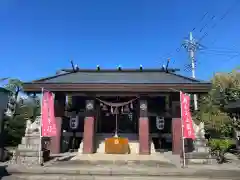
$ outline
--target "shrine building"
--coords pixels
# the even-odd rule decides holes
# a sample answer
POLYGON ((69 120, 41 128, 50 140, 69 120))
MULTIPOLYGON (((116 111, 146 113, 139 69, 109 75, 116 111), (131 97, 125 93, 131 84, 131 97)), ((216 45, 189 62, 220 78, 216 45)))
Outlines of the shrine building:
MULTIPOLYGON (((106 146, 106 139, 111 138, 124 138, 128 147, 128 153, 139 154, 149 154, 154 153, 162 149, 167 149, 176 154, 180 154, 181 142, 181 132, 180 91, 191 94, 196 94, 200 95, 208 92, 210 88, 211 84, 203 81, 194 79, 177 74, 178 69, 168 69, 164 68, 154 69, 145 69, 141 67, 137 69, 101 69, 98 67, 95 69, 65 69, 58 71, 55 75, 30 82, 26 82, 23 86, 26 93, 40 94, 42 88, 55 94, 55 113, 57 129, 57 136, 51 138, 50 147, 51 153, 57 153, 69 151, 71 149, 77 150, 80 153, 114 153, 111 148, 106 146)), ((126 153, 118 149, 115 153, 126 153)), ((118 144, 117 140, 114 144, 118 144)))

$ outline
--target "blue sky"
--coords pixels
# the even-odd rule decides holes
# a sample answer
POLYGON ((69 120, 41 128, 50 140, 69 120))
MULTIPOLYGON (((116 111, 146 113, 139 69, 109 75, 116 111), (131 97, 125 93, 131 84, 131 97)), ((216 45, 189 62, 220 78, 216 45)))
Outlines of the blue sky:
POLYGON ((240 13, 240 3, 234 4, 236 0, 186 0, 182 1, 178 0, 77 0, 0 0, 0 52, 1 66, 0 77, 8 77, 19 78, 24 81, 28 81, 47 76, 52 75, 59 69, 69 67, 71 59, 82 68, 95 68, 98 64, 103 68, 115 68, 120 64, 125 68, 138 68, 141 63, 144 68, 154 68, 161 67, 168 57, 171 59, 170 67, 182 68, 181 74, 186 75, 191 75, 189 71, 184 71, 185 65, 189 64, 187 51, 182 48, 178 53, 176 50, 194 27, 193 34, 195 38, 201 38, 205 33, 209 34, 200 42, 211 50, 200 51, 196 53, 197 66, 197 70, 196 74, 198 79, 208 79, 212 77, 213 73, 221 71, 228 71, 240 65, 239 61, 240 57, 231 58, 240 50, 240 25, 239 21, 240 13), (228 9, 228 14, 221 19, 228 9))

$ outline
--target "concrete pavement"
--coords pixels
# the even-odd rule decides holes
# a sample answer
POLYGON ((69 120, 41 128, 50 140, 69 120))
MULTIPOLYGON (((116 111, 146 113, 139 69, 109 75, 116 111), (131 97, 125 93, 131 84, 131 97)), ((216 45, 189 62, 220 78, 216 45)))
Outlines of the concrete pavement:
POLYGON ((28 166, 9 164, 2 168, 0 173, 3 172, 7 172, 12 175, 3 177, 3 180, 28 179, 34 180, 41 179, 47 180, 63 179, 105 179, 103 180, 118 179, 144 179, 148 180, 163 179, 179 180, 186 179, 202 180, 209 179, 229 179, 240 180, 240 168, 239 164, 207 165, 190 166, 184 169, 180 168, 166 158, 165 159, 159 156, 151 159, 147 156, 140 157, 140 161, 137 156, 131 156, 130 161, 128 156, 128 159, 124 159, 124 156, 118 156, 113 161, 111 156, 99 156, 92 158, 94 156, 81 156, 80 160, 69 160, 73 157, 69 155, 61 160, 51 162, 42 167, 40 166, 28 166))
MULTIPOLYGON (((216 178, 199 178, 191 177, 193 178, 183 177, 140 177, 134 176, 136 177, 130 176, 124 176, 119 177, 111 176, 61 176, 57 175, 51 176, 43 176, 39 175, 31 176, 23 176, 19 175, 21 176, 11 176, 5 177, 1 180, 211 180, 219 180, 219 178, 215 179, 216 178)), ((223 180, 231 180, 228 178, 226 179, 220 179, 223 180)), ((234 180, 239 180, 239 178, 237 177, 238 179, 231 179, 234 180)))
POLYGON ((117 166, 112 165, 110 166, 76 166, 54 167, 55 166, 49 167, 31 167, 9 166, 5 168, 9 174, 18 175, 35 176, 44 175, 48 177, 53 176, 104 176, 125 177, 183 177, 207 178, 226 178, 230 179, 236 177, 240 177, 240 168, 230 169, 219 169, 208 167, 189 168, 184 169, 176 168, 151 167, 137 166, 117 166))

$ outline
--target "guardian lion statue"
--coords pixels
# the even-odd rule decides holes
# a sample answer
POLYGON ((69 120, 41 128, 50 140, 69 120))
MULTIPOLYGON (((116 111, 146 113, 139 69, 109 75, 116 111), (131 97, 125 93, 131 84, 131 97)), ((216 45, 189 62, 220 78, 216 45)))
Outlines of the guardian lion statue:
POLYGON ((199 126, 198 124, 197 126, 193 121, 193 127, 195 134, 196 138, 203 139, 201 138, 205 138, 205 135, 204 122, 200 122, 199 126))
POLYGON ((40 118, 42 117, 35 117, 37 118, 33 121, 35 122, 31 122, 31 121, 29 118, 26 123, 25 135, 29 135, 38 134, 40 131, 40 118))

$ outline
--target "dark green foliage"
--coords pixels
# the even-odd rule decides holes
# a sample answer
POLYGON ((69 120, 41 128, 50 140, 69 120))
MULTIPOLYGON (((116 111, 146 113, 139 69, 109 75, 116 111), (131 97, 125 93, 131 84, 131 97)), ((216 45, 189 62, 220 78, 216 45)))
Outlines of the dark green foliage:
POLYGON ((208 94, 199 98, 199 111, 194 113, 193 116, 196 121, 201 121, 205 123, 205 127, 207 131, 211 132, 215 132, 214 135, 229 137, 233 136, 233 132, 234 128, 240 128, 240 122, 233 122, 233 120, 230 116, 225 110, 224 108, 230 101, 240 99, 240 71, 233 71, 229 73, 219 73, 215 75, 211 81, 212 83, 212 87, 208 94))
POLYGON ((23 137, 25 132, 25 128, 26 120, 25 120, 23 115, 19 115, 7 120, 5 124, 5 146, 16 146, 21 143, 21 138, 23 137))
POLYGON ((229 161, 228 160, 225 155, 226 155, 226 153, 230 152, 232 147, 234 146, 234 141, 230 139, 212 139, 208 142, 208 146, 210 147, 211 156, 212 154, 216 159, 219 164, 225 163, 229 161))
POLYGON ((22 93, 22 83, 20 80, 16 79, 9 79, 8 83, 5 87, 12 92, 15 98, 16 103, 14 111, 12 117, 5 117, 5 121, 4 140, 5 146, 15 146, 21 143, 21 139, 24 135, 25 134, 25 130, 26 120, 29 119, 33 120, 35 117, 40 115, 40 101, 38 97, 33 95, 34 96, 29 96, 25 99, 19 98, 19 94, 22 93))
POLYGON ((212 151, 217 150, 225 151, 226 152, 235 142, 231 139, 211 139, 208 144, 210 148, 212 151))

